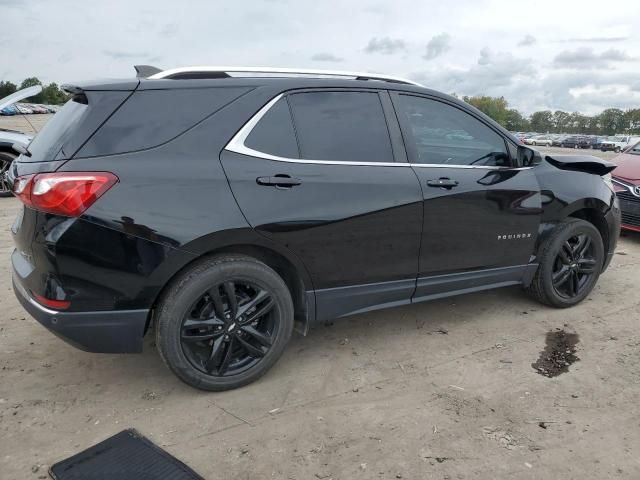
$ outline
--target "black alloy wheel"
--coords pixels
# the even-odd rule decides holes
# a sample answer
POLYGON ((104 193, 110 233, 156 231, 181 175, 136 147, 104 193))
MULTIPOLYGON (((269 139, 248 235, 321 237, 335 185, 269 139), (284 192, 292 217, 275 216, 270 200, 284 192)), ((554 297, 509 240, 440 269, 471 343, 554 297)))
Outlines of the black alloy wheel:
POLYGON ((568 218, 556 226, 540 243, 540 249, 537 254, 538 267, 533 279, 526 289, 535 299, 544 304, 560 308, 570 307, 583 301, 596 285, 604 263, 605 253, 602 237, 599 231, 592 223, 576 218, 568 218))
POLYGON ((223 256, 206 257, 198 261, 174 280, 163 295, 154 312, 156 343, 160 355, 169 368, 185 383, 202 390, 219 391, 240 387, 257 380, 275 364, 284 351, 293 331, 294 311, 291 293, 280 275, 268 266, 254 258, 236 254, 228 254, 223 256))
POLYGON ((236 375, 251 368, 265 356, 273 344, 273 339, 279 329, 279 316, 274 314, 275 303, 270 292, 248 282, 235 280, 228 280, 209 289, 201 298, 197 300, 182 321, 181 336, 182 349, 189 360, 197 369, 206 374, 216 376, 236 375))
POLYGON ((566 240, 562 245, 557 255, 553 270, 552 277, 553 286, 558 295, 568 298, 576 297, 582 294, 584 289, 589 283, 589 278, 595 274, 598 269, 594 251, 594 246, 590 237, 586 234, 578 234, 566 240))

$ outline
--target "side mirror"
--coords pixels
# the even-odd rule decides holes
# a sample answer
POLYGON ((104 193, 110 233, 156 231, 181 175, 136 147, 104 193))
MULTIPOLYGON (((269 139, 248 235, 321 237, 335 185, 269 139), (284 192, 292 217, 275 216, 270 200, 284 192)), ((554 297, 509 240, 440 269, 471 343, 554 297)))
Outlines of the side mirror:
POLYGON ((536 150, 520 145, 519 147, 518 145, 517 158, 519 166, 528 167, 537 165, 542 162, 542 157, 540 153, 536 150))

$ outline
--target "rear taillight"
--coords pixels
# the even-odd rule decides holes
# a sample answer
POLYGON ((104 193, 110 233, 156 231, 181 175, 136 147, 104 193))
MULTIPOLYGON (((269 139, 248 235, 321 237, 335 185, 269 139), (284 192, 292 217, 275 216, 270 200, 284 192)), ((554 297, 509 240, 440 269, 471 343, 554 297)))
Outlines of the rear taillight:
POLYGON ((50 299, 32 292, 32 294, 36 301, 42 305, 58 310, 64 310, 69 308, 71 304, 71 301, 58 300, 50 299))
POLYGON ((59 172, 31 175, 17 178, 14 183, 14 194, 28 206, 37 210, 54 214, 73 217, 79 216, 118 181, 117 177, 109 172, 59 172))

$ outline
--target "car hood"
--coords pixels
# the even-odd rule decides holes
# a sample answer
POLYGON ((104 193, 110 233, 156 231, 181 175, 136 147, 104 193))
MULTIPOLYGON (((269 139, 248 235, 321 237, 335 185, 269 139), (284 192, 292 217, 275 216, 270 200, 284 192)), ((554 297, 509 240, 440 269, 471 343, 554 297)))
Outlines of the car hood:
POLYGON ((9 130, 0 129, 0 145, 9 146, 15 143, 18 143, 26 147, 31 141, 33 137, 30 135, 25 134, 20 132, 9 130))
POLYGON ((6 107, 22 100, 36 95, 42 91, 42 86, 37 85, 35 86, 29 87, 18 91, 10 95, 0 99, 0 110, 6 107))
POLYGON ((617 165, 617 168, 613 171, 613 176, 622 178, 627 180, 636 181, 640 180, 640 155, 632 154, 621 154, 613 160, 617 165))

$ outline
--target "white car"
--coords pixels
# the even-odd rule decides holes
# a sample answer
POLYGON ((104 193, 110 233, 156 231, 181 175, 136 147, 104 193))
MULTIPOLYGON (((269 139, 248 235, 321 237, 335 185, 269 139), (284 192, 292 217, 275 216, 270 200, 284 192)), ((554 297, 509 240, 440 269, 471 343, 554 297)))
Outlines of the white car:
POLYGON ((634 136, 614 136, 609 138, 601 143, 601 151, 613 151, 617 153, 634 144, 640 141, 640 137, 634 136))
MULTIPOLYGON (((4 129, 0 129, 0 197, 8 197, 12 195, 11 188, 6 175, 12 162, 17 155, 13 147, 13 144, 26 148, 32 140, 32 136, 16 131, 4 129)), ((0 110, 19 101, 36 95, 41 92, 42 86, 34 86, 19 91, 0 99, 0 110)), ((19 112, 22 112, 16 103, 19 112)))
POLYGON ((524 143, 528 145, 539 146, 551 146, 553 142, 551 138, 547 136, 541 135, 537 136, 536 136, 524 139, 524 143))

